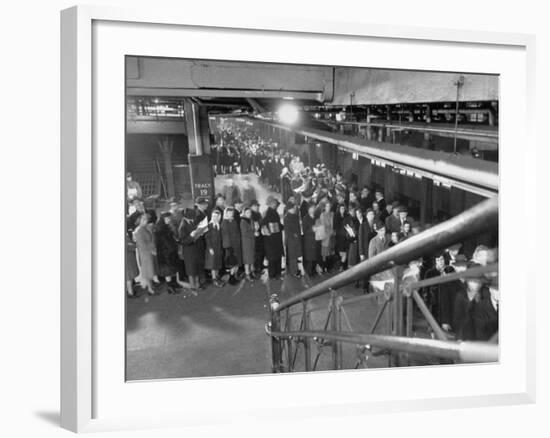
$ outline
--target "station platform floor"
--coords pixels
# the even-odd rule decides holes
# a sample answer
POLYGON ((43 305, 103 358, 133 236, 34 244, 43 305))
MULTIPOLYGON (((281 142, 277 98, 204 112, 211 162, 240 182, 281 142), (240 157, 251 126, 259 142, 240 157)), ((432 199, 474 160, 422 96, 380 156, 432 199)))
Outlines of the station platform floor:
MULTIPOLYGON (((281 280, 268 280, 266 272, 263 277, 251 284, 244 281, 235 286, 227 285, 222 288, 209 287, 199 292, 197 296, 187 294, 171 295, 164 293, 151 297, 146 294, 134 299, 127 299, 126 315, 127 333, 126 380, 140 380, 241 375, 271 373, 271 351, 270 340, 265 331, 265 324, 269 320, 268 307, 269 296, 275 292, 279 293, 281 300, 298 293, 316 282, 326 279, 330 274, 309 279, 286 276, 281 280)), ((347 322, 352 330, 365 332, 369 330, 381 304, 375 299, 361 302, 346 309, 347 322)), ((329 297, 320 297, 312 301, 311 306, 322 308, 312 314, 312 327, 322 329, 326 321, 329 297)), ((263 209, 268 195, 278 195, 267 190, 257 179, 256 175, 250 175, 251 183, 256 189, 258 197, 263 209)), ((344 348, 344 368, 354 368, 358 357, 354 346, 347 344, 344 348)), ((324 347, 319 358, 317 370, 330 369, 331 361, 330 347, 324 347)), ((388 367, 388 359, 384 355, 368 358, 368 368, 388 367)), ((362 290, 351 285, 338 290, 345 298, 362 295, 362 290)), ((303 364, 303 353, 299 351, 296 361, 297 371, 303 364)), ((224 175, 216 177, 217 188, 225 183, 224 175)), ((386 333, 387 322, 383 319, 380 324, 380 333, 386 333)), ((315 344, 312 349, 313 359, 318 355, 315 344)), ((299 318, 295 318, 293 329, 298 329, 299 318)), ((241 184, 241 175, 234 178, 237 184, 241 184)))

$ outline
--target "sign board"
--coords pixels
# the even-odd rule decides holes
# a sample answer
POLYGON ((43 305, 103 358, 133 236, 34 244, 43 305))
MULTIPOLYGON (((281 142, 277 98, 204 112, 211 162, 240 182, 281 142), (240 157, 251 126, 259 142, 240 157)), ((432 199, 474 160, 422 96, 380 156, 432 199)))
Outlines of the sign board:
POLYGON ((189 155, 189 164, 191 183, 192 196, 194 200, 198 197, 204 197, 208 199, 210 205, 212 205, 214 198, 214 180, 211 159, 210 155, 202 155, 198 156, 194 155, 189 155))

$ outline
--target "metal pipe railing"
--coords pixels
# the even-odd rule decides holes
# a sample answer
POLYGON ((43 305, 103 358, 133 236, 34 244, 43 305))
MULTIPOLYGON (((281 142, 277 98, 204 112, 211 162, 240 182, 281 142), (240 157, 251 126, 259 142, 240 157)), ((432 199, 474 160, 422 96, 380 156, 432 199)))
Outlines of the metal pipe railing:
POLYGON ((373 346, 379 348, 413 354, 433 356, 460 362, 478 363, 487 362, 499 362, 499 345, 486 342, 462 342, 417 338, 411 338, 399 336, 354 333, 329 331, 295 331, 289 332, 271 331, 267 325, 265 330, 269 336, 276 338, 298 338, 302 337, 315 338, 337 342, 341 342, 373 346))
POLYGON ((484 266, 477 266, 461 272, 456 272, 430 278, 413 283, 406 286, 408 290, 420 289, 426 287, 442 284, 466 278, 478 278, 490 273, 498 272, 498 262, 484 266))
POLYGON ((452 218, 398 244, 388 249, 374 257, 361 262, 345 271, 283 301, 272 310, 277 313, 295 304, 324 294, 353 282, 375 274, 400 264, 404 264, 427 253, 443 249, 470 236, 498 227, 498 196, 480 203, 468 210, 452 218))

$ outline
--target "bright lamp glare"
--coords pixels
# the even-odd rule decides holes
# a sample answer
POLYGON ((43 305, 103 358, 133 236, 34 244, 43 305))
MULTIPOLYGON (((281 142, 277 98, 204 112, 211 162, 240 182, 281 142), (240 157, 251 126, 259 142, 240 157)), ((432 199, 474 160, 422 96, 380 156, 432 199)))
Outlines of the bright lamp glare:
POLYGON ((291 125, 295 123, 298 119, 298 110, 296 106, 291 104, 284 104, 279 107, 278 114, 280 121, 285 124, 291 125))

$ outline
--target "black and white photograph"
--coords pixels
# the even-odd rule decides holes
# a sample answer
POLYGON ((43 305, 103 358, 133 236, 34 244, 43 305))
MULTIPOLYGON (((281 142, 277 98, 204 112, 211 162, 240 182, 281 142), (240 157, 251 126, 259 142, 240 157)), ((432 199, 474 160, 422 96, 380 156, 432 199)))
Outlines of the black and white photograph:
POLYGON ((499 75, 476 72, 421 71, 330 65, 309 65, 135 56, 125 57, 125 153, 125 193, 120 196, 125 215, 126 381, 426 366, 444 366, 499 362, 499 75))

